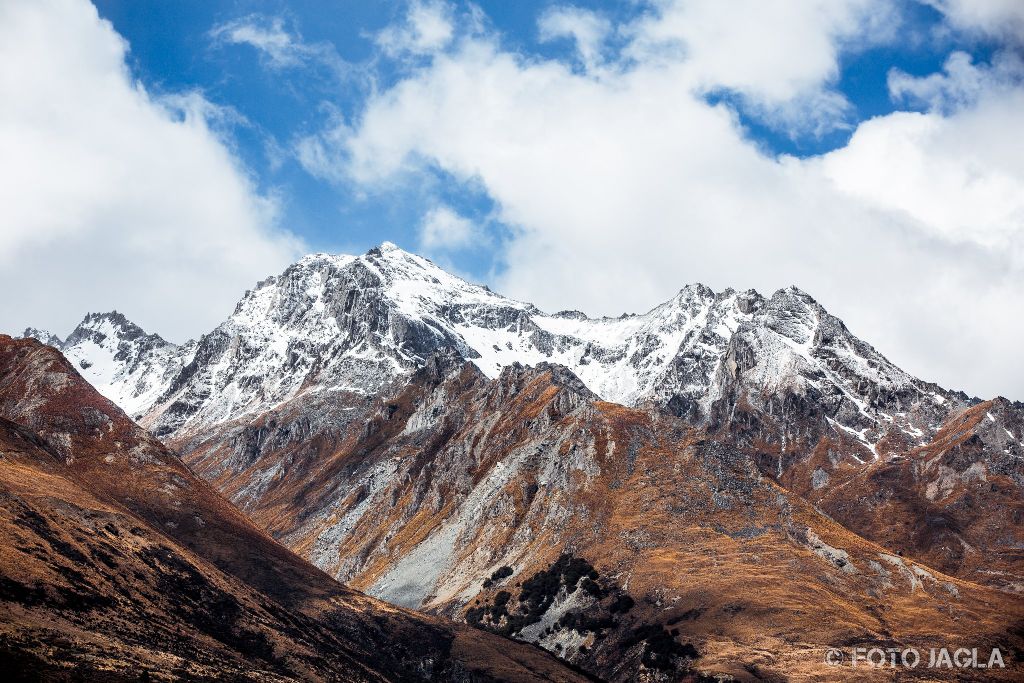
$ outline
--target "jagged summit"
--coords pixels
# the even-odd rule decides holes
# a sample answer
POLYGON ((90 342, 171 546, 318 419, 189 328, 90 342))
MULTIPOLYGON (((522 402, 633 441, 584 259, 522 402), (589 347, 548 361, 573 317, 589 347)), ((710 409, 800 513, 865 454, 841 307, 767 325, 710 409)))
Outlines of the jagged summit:
POLYGON ((128 341, 146 339, 148 344, 157 345, 169 344, 159 335, 146 333, 142 328, 114 309, 110 312, 96 313, 88 313, 65 340, 63 345, 72 346, 84 340, 91 340, 99 344, 106 338, 115 338, 121 341, 128 341))
POLYGON ((64 343, 61 338, 49 331, 33 327, 27 327, 22 334, 22 338, 33 338, 45 344, 61 349, 64 343))
POLYGON ((89 315, 61 347, 99 389, 163 436, 252 415, 300 395, 326 391, 371 395, 408 376, 439 349, 452 348, 493 379, 513 363, 564 365, 601 399, 626 405, 655 404, 700 424, 718 424, 732 415, 737 402, 772 415, 779 400, 812 405, 840 431, 848 430, 869 451, 885 431, 896 426, 910 438, 924 438, 957 396, 909 376, 852 333, 808 294, 793 285, 765 297, 754 290, 717 292, 700 283, 685 285, 674 297, 644 313, 614 318, 591 318, 576 310, 549 314, 448 273, 429 260, 385 242, 361 255, 310 254, 249 290, 226 321, 198 340, 178 347, 145 332, 117 313, 89 315))
POLYGON ((114 311, 88 314, 63 341, 51 333, 30 328, 21 336, 35 338, 59 349, 73 362, 77 370, 102 394, 116 403, 131 416, 138 418, 151 405, 169 380, 170 375, 181 369, 181 353, 189 347, 180 347, 165 340, 157 334, 148 333, 121 313, 114 311))

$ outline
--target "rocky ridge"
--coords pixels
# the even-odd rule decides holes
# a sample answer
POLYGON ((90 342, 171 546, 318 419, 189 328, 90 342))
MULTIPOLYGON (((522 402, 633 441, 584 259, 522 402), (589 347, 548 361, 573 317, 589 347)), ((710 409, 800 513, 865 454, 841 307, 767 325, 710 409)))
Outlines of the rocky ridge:
POLYGON ((877 444, 887 433, 897 432, 914 445, 926 443, 949 414, 976 401, 909 376, 856 336, 808 295, 792 287, 766 298, 753 291, 716 293, 702 285, 689 285, 667 302, 642 315, 593 319, 571 311, 550 315, 450 275, 427 260, 386 243, 358 257, 312 254, 248 292, 225 323, 195 342, 176 347, 139 331, 114 313, 111 324, 96 325, 101 316, 88 317, 59 348, 84 368, 88 379, 159 435, 169 438, 257 414, 306 392, 340 391, 372 395, 409 377, 435 350, 452 347, 492 378, 511 364, 557 363, 568 368, 602 399, 628 406, 655 405, 703 426, 722 427, 741 402, 763 415, 788 419, 792 409, 817 411, 820 432, 855 435, 861 460, 877 458, 877 444), (104 347, 110 360, 98 365, 94 347, 104 347))

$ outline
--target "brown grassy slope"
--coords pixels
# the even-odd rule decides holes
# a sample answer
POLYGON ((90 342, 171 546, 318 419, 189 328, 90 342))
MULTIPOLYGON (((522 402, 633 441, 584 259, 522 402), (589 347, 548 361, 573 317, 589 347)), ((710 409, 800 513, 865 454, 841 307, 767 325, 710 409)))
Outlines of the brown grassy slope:
POLYGON ((174 455, 93 390, 57 351, 33 341, 0 336, 0 603, 0 655, 6 675, 57 680, 69 675, 90 680, 137 680, 145 671, 157 678, 228 680, 576 680, 580 677, 540 650, 394 607, 347 589, 275 542, 194 475, 174 455))
MULTIPOLYGON (((1017 597, 945 575, 853 533, 761 474, 751 456, 665 415, 599 402, 555 369, 508 368, 497 381, 487 381, 471 366, 440 363, 422 370, 407 388, 369 411, 369 420, 307 451, 300 440, 262 449, 237 469, 221 467, 237 452, 224 441, 190 455, 194 462, 218 467, 212 479, 237 496, 277 462, 288 463, 262 495, 244 498, 255 518, 298 552, 356 585, 460 618, 467 607, 492 604, 500 589, 519 597, 518 582, 550 567, 564 551, 589 560, 609 586, 633 596, 637 606, 602 634, 518 632, 603 677, 624 681, 661 675, 642 666, 646 645, 630 644, 629 635, 646 624, 677 630, 676 642, 694 644, 700 652, 697 669, 749 679, 828 680, 863 677, 864 673, 825 667, 825 648, 878 645, 1002 647, 1006 653, 1020 647, 1024 607, 1017 597), (513 577, 485 590, 481 581, 504 564, 515 569, 513 577), (432 548, 429 562, 412 562, 422 548, 432 548)), ((563 595, 558 610, 606 616, 608 604, 563 595)), ((308 410, 294 404, 262 419, 279 431, 308 410)))
POLYGON ((773 395, 740 393, 719 407, 713 438, 736 445, 754 459, 762 473, 818 506, 841 523, 874 542, 915 557, 936 568, 960 578, 1024 595, 1024 428, 1024 404, 1000 398, 973 404, 967 398, 945 401, 946 411, 933 409, 923 412, 910 399, 903 403, 903 411, 858 436, 834 424, 820 402, 783 390, 780 401, 790 409, 766 415, 762 406, 773 395))
POLYGON ((836 444, 821 442, 813 455, 789 471, 784 481, 855 532, 915 558, 946 573, 1024 595, 1024 500, 1021 496, 1022 456, 998 447, 996 437, 1005 438, 1011 428, 1020 435, 1022 426, 1011 422, 1021 414, 1019 408, 1002 399, 980 403, 952 416, 929 443, 919 447, 880 448, 881 458, 865 467, 832 466, 830 459, 836 444), (831 472, 831 480, 819 490, 801 485, 817 467, 831 472))

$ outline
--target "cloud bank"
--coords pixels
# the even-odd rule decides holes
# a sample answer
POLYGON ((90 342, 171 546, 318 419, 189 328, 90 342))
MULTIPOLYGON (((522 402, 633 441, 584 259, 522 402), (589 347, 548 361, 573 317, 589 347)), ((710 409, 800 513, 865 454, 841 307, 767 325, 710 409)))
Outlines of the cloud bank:
POLYGON ((0 235, 0 288, 4 293, 0 329, 11 334, 33 324, 65 335, 86 311, 118 309, 148 328, 178 340, 206 331, 228 315, 242 292, 256 281, 280 269, 303 250, 299 240, 275 227, 275 201, 257 192, 250 178, 214 130, 234 114, 193 92, 156 97, 132 80, 125 63, 128 46, 91 4, 80 0, 20 0, 0 3, 0 200, 4 222, 0 235))

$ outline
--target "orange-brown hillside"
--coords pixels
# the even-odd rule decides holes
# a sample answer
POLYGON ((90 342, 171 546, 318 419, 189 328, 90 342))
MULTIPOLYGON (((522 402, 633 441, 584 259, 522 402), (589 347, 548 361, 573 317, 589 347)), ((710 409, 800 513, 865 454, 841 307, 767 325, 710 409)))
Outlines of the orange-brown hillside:
MULTIPOLYGON (((1008 681, 1019 677, 1024 607, 1017 596, 943 573, 912 556, 868 540, 829 518, 805 499, 764 475, 751 453, 663 413, 597 401, 572 374, 557 366, 509 367, 493 382, 452 354, 436 357, 394 396, 362 406, 341 398, 333 405, 294 402, 191 451, 189 460, 276 536, 326 570, 384 599, 461 619, 537 644, 609 680, 675 680, 687 676, 731 676, 738 680, 887 680, 904 673, 828 667, 823 660, 828 647, 1001 647, 1009 669, 994 672, 1008 681), (320 431, 315 440, 282 438, 311 414, 330 415, 332 410, 362 411, 349 430, 320 431)), ((971 677, 973 672, 915 672, 937 680, 971 677)))
POLYGON ((386 604, 345 588, 274 541, 194 475, 172 453, 94 391, 56 350, 33 341, 0 336, 0 585, 0 657, 5 675, 28 680, 173 680, 321 680, 344 681, 417 680, 582 680, 581 676, 538 649, 386 604))

